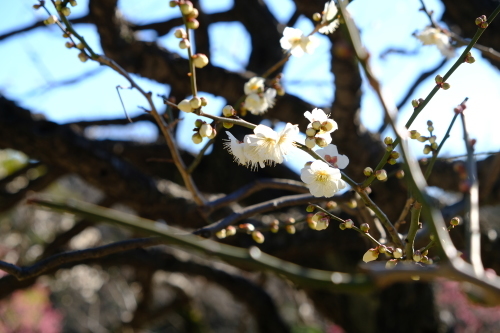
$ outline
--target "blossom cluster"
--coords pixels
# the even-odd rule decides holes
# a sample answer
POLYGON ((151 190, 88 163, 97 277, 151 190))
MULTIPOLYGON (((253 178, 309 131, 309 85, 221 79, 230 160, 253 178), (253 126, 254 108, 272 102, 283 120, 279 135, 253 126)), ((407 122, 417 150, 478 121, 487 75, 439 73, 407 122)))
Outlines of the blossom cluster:
POLYGON ((244 86, 244 92, 246 96, 244 104, 244 108, 251 112, 251 113, 255 115, 259 115, 263 113, 268 109, 274 106, 275 98, 277 93, 276 89, 272 88, 267 88, 266 90, 264 83, 265 79, 261 77, 252 77, 244 86))
POLYGON ((455 52, 454 48, 450 44, 450 38, 440 30, 432 27, 429 27, 424 30, 415 36, 421 41, 423 45, 436 45, 439 50, 444 57, 450 58, 454 56, 455 52))

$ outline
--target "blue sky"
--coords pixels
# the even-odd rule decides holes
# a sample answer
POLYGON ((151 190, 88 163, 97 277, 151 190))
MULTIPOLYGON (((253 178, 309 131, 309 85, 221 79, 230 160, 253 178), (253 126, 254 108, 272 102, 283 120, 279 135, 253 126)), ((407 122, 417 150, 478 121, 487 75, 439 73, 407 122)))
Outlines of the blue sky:
MULTIPOLYGON (((127 82, 111 70, 90 62, 82 63, 78 60, 76 50, 66 50, 60 31, 54 26, 37 29, 0 42, 0 92, 28 109, 45 114, 47 118, 60 123, 85 119, 97 119, 125 117, 115 88, 118 84, 126 86, 127 82), (51 88, 59 82, 78 77, 86 73, 94 73, 91 77, 74 84, 51 88)), ((416 0, 402 2, 395 0, 357 0, 348 7, 362 33, 363 42, 371 54, 372 64, 386 91, 398 102, 413 81, 424 71, 435 66, 442 58, 438 50, 431 46, 422 46, 411 34, 428 26, 428 17, 419 11, 420 2, 416 0), (400 48, 415 51, 415 55, 390 55, 383 59, 378 56, 388 48, 400 48)), ((479 52, 472 51, 477 63, 461 66, 450 79, 451 90, 439 92, 411 127, 425 134, 427 120, 433 120, 438 141, 442 138, 453 115, 453 108, 465 98, 469 97, 467 113, 471 137, 477 138, 477 152, 496 150, 500 149, 500 136, 496 135, 497 115, 500 102, 500 77, 498 70, 481 58, 479 52), (487 82, 480 85, 477 78, 481 78, 487 82)), ((287 92, 295 94, 317 106, 331 105, 334 92, 333 77, 330 71, 329 40, 320 35, 321 45, 314 54, 292 59, 285 68, 284 85, 287 92)), ((218 23, 211 26, 213 63, 233 71, 241 71, 247 62, 250 46, 248 35, 240 23, 218 23)), ((120 0, 120 9, 126 18, 135 23, 146 23, 178 16, 178 11, 169 7, 167 1, 152 0, 148 1, 120 0)), ((0 34, 25 26, 47 15, 41 10, 32 10, 33 0, 0 1, 0 12, 7 13, 0 22, 0 34)), ((88 131, 87 135, 97 138, 109 137, 114 138, 126 136, 131 139, 150 141, 158 134, 152 124, 138 123, 127 127, 95 128, 88 131)), ((382 119, 382 111, 371 89, 363 85, 362 123, 373 131, 379 127, 382 119)), ((265 1, 281 23, 285 23, 293 13, 295 7, 292 1, 287 0, 265 1)), ((444 155, 458 155, 465 151, 460 126, 456 126, 443 151, 444 155)), ((121 90, 128 113, 133 116, 141 113, 140 107, 146 103, 136 91, 121 90)), ((97 52, 101 52, 96 32, 91 25, 78 25, 77 29, 97 52)), ((207 12, 225 11, 232 6, 232 0, 205 1, 200 3, 207 12)), ((137 77, 144 89, 160 94, 167 94, 170 87, 137 77)), ((174 38, 170 35, 160 38, 157 42, 164 47, 182 55, 174 38)), ((207 112, 218 113, 225 104, 224 99, 206 95, 210 102, 207 112)), ((429 78, 415 93, 414 98, 425 97, 435 84, 429 78)), ((314 28, 309 20, 302 16, 295 26, 307 33, 314 28)), ((443 11, 440 1, 426 1, 427 7, 434 10, 437 19, 443 11)), ((70 17, 77 17, 86 11, 87 1, 80 0, 70 17)), ((181 125, 181 132, 189 132, 196 117, 187 116, 181 125)), ((412 109, 409 103, 400 112, 399 123, 406 122, 412 109)), ((146 31, 138 35, 145 40, 154 40, 154 34, 146 31)), ((443 75, 454 62, 452 58, 441 71, 443 75)), ((421 155, 422 144, 414 145, 416 155, 421 155)), ((184 148, 195 149, 202 147, 188 144, 184 148)), ((185 137, 180 137, 181 142, 191 142, 185 137)), ((157 104, 161 108, 162 102, 158 99, 157 104)), ((360 152, 340 152, 346 154, 360 152)))

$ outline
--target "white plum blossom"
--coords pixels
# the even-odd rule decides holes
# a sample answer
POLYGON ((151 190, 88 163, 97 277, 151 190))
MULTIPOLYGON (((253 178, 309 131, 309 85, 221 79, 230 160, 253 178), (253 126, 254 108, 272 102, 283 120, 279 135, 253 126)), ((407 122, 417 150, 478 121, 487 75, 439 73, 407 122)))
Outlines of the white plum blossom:
POLYGON ((298 126, 287 123, 284 129, 279 134, 270 128, 264 125, 258 125, 254 130, 254 135, 245 135, 244 143, 246 146, 243 151, 250 167, 256 169, 258 165, 263 168, 266 164, 270 165, 283 163, 286 157, 285 157, 293 146, 293 142, 299 131, 298 126))
POLYGON ((312 219, 312 223, 310 224, 311 228, 318 231, 326 229, 329 225, 330 219, 327 214, 321 212, 313 215, 312 219))
POLYGON ((424 30, 415 36, 425 45, 436 45, 439 50, 444 57, 450 58, 454 56, 455 52, 454 48, 450 45, 450 41, 449 37, 440 30, 432 27, 429 27, 424 30))
POLYGON ((265 79, 260 77, 252 77, 246 84, 245 82, 244 89, 245 95, 250 95, 248 94, 263 92, 264 90, 264 85, 265 79))
POLYGON ((314 136, 317 138, 321 138, 325 140, 327 145, 332 142, 331 133, 338 129, 338 125, 334 120, 329 118, 327 114, 321 109, 315 108, 311 112, 307 111, 304 114, 305 118, 311 121, 307 128, 313 128, 317 129, 317 134, 314 136), (319 128, 315 128, 315 122, 320 124, 319 128))
POLYGON ((244 105, 245 108, 255 115, 259 115, 263 113, 268 109, 274 106, 276 94, 276 90, 272 88, 268 88, 265 92, 256 93, 252 93, 248 94, 245 100, 244 105))
POLYGON ((304 53, 312 54, 316 48, 319 44, 319 40, 314 36, 305 36, 301 30, 293 28, 286 27, 283 32, 283 36, 280 40, 281 47, 286 50, 290 50, 292 55, 299 57, 303 56, 304 53))
POLYGON ((341 174, 339 169, 330 167, 330 166, 321 160, 317 160, 301 169, 301 179, 307 186, 314 197, 331 197, 340 190, 346 187, 346 183, 341 178, 341 174))
POLYGON ((321 24, 326 24, 330 22, 329 24, 324 26, 318 30, 320 33, 325 34, 333 33, 338 27, 339 25, 339 20, 337 19, 334 20, 338 13, 338 9, 336 5, 335 1, 330 1, 326 3, 325 4, 321 24))
POLYGON ((229 140, 225 139, 225 141, 223 144, 224 148, 228 150, 233 156, 234 161, 241 165, 246 165, 248 161, 244 153, 244 149, 245 147, 244 143, 236 139, 230 132, 226 131, 227 136, 228 134, 229 140))
POLYGON ((349 164, 349 160, 347 156, 345 155, 341 155, 339 154, 336 146, 330 143, 327 147, 316 150, 316 153, 325 159, 325 160, 336 168, 343 169, 349 164))
POLYGON ((363 255, 363 259, 362 259, 365 263, 376 260, 378 257, 379 253, 377 249, 373 248, 371 249, 370 249, 363 255))

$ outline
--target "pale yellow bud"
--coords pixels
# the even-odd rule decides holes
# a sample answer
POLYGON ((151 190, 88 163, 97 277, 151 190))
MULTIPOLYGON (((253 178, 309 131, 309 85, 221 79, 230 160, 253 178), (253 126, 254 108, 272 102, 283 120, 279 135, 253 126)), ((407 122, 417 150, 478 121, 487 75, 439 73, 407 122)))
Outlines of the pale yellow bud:
POLYGON ((199 26, 199 21, 195 19, 191 18, 192 19, 189 19, 186 23, 187 28, 192 29, 197 29, 199 26))
POLYGON ((208 57, 204 54, 196 54, 191 58, 193 58, 193 62, 195 67, 200 68, 202 68, 208 65, 209 61, 208 57))
POLYGON ((228 226, 226 229, 226 236, 232 236, 236 234, 236 228, 233 226, 228 226))
POLYGON ((311 128, 307 128, 306 133, 305 131, 306 136, 310 137, 314 137, 316 135, 317 131, 314 129, 310 127, 311 128))
POLYGON ((193 4, 189 1, 185 1, 185 2, 179 5, 180 9, 180 11, 183 13, 181 14, 188 15, 193 9, 193 4))
POLYGON ((86 62, 88 59, 87 53, 86 55, 84 52, 82 52, 78 54, 78 57, 81 62, 86 62))
POLYGON ((393 254, 394 258, 398 259, 402 257, 403 256, 403 252, 401 248, 396 248, 393 252, 393 254))
POLYGON ((374 173, 376 174, 376 178, 381 181, 383 181, 387 179, 387 172, 383 169, 379 170, 378 170, 374 173))
POLYGON ((199 133, 195 133, 194 135, 193 133, 192 139, 193 143, 197 144, 201 143, 203 139, 201 135, 199 133))
POLYGON ((198 97, 194 97, 190 100, 190 104, 193 109, 197 109, 201 107, 201 99, 198 97))
POLYGON ((211 135, 213 130, 213 129, 210 124, 205 123, 200 127, 199 134, 203 137, 207 137, 211 135))
POLYGON ((265 239, 263 235, 260 231, 253 231, 252 233, 252 237, 254 241, 260 244, 262 244, 263 243, 265 239))
POLYGON ((70 8, 66 7, 65 7, 61 9, 61 13, 65 16, 67 17, 68 16, 72 13, 71 12, 70 8))
POLYGON ((226 105, 222 110, 223 116, 226 117, 231 117, 235 115, 235 111, 233 107, 230 105, 226 105))
POLYGON ((226 229, 221 229, 223 230, 220 230, 215 234, 217 238, 222 239, 226 238, 227 234, 226 229))
POLYGON ((180 110, 184 112, 189 113, 193 112, 193 108, 192 108, 189 100, 185 99, 181 101, 177 106, 180 110))
POLYGON ((311 149, 315 147, 316 145, 316 139, 313 137, 306 137, 305 141, 305 145, 309 148, 311 149))
POLYGON ((184 38, 186 37, 186 33, 184 29, 180 28, 175 30, 174 35, 177 38, 184 38))
POLYGON ((323 138, 321 137, 317 137, 315 140, 317 145, 322 148, 327 146, 328 145, 327 141, 323 138))
POLYGON ((208 136, 206 136, 210 139, 216 138, 215 137, 217 134, 217 132, 215 128, 212 128, 212 133, 208 136))
POLYGON ((186 49, 190 47, 191 45, 190 46, 190 42, 189 40, 184 38, 185 39, 182 39, 179 43, 179 47, 182 49, 186 49))

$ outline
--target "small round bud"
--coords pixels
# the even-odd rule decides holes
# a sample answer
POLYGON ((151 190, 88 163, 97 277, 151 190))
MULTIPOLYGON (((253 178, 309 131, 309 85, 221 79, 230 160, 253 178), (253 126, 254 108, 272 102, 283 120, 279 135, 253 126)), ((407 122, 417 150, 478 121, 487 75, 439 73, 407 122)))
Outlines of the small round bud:
POLYGON ((189 113, 193 112, 193 108, 192 108, 189 100, 185 99, 178 103, 177 107, 182 111, 188 113, 189 113))
POLYGON ((433 122, 430 120, 427 121, 427 126, 433 126, 433 122))
POLYGON ((190 18, 186 23, 186 27, 190 29, 194 29, 193 30, 198 28, 199 26, 199 21, 193 18, 190 18))
POLYGON ((436 136, 433 136, 429 137, 429 142, 432 144, 436 142, 436 136))
POLYGON ((434 131, 434 127, 432 126, 428 126, 428 130, 429 132, 433 132, 434 131))
POLYGON ((379 253, 377 249, 369 249, 364 255, 362 260, 366 263, 372 261, 373 261, 377 259, 379 255, 379 253))
POLYGON ((273 233, 277 233, 279 230, 279 226, 278 224, 275 224, 271 225, 269 230, 273 233))
POLYGON ((322 148, 327 146, 328 144, 326 140, 324 138, 320 137, 316 137, 315 141, 318 146, 322 148))
POLYGON ((384 139, 384 143, 387 145, 392 145, 393 143, 393 139, 390 137, 385 137, 384 139))
POLYGON ((422 255, 422 258, 420 262, 424 264, 428 264, 429 263, 429 259, 428 257, 424 255, 423 257, 422 255))
POLYGON ((181 28, 175 30, 174 35, 177 38, 185 38, 187 36, 185 30, 181 28))
POLYGON ((295 234, 296 230, 295 226, 293 225, 287 225, 286 224, 285 229, 287 232, 287 233, 291 234, 295 234))
POLYGON ((78 6, 77 5, 77 1, 73 0, 70 0, 69 2, 72 7, 78 6))
POLYGON ((208 65, 209 61, 208 57, 204 54, 196 54, 192 56, 193 60, 194 66, 198 68, 202 68, 208 65))
POLYGON ((196 128, 200 128, 205 122, 200 119, 197 119, 195 122, 195 126, 196 128))
POLYGON ((437 150, 438 149, 438 145, 435 141, 434 143, 431 143, 431 146, 432 150, 437 150))
POLYGON ((458 226, 460 223, 460 219, 459 217, 455 217, 451 219, 450 224, 450 225, 454 226, 458 226))
POLYGON ((265 239, 262 233, 261 232, 256 230, 252 232, 252 237, 254 241, 260 244, 262 244, 263 243, 265 239))
POLYGON ((170 1, 169 4, 170 7, 173 8, 177 6, 178 5, 178 1, 170 1))
POLYGON ((349 200, 346 204, 349 208, 354 209, 357 207, 357 201, 353 199, 351 200, 349 200))
POLYGON ((236 228, 233 226, 228 226, 226 229, 226 236, 232 236, 236 234, 236 228))
POLYGON ((192 139, 193 143, 197 144, 201 143, 203 139, 201 135, 198 133, 196 133, 192 135, 192 139))
POLYGON ((391 158, 395 159, 399 158, 400 154, 396 151, 392 151, 390 155, 391 158))
POLYGON ((424 150, 423 148, 423 153, 425 154, 429 154, 432 150, 431 146, 429 145, 425 145, 424 150))
POLYGON ((187 13, 187 18, 190 19, 196 19, 199 15, 199 11, 195 8, 193 8, 191 12, 188 15, 187 13))
POLYGON ((306 133, 305 131, 306 136, 310 137, 314 137, 316 135, 317 131, 311 127, 309 128, 307 128, 306 133))
POLYGON ((387 251, 387 247, 384 245, 380 245, 378 248, 379 253, 386 253, 387 251))
POLYGON ((64 38, 69 38, 71 34, 69 33, 63 33, 62 36, 64 38))
POLYGON ((315 147, 316 145, 316 139, 313 137, 306 137, 305 141, 305 145, 309 148, 311 149, 315 147))
POLYGON ((234 125, 233 123, 223 122, 223 127, 227 129, 229 129, 233 127, 234 125))
POLYGON ((441 88, 444 90, 448 90, 451 86, 450 84, 445 82, 445 83, 442 84, 441 88))
POLYGON ((392 144, 390 144, 386 146, 386 150, 387 152, 391 152, 394 148, 392 144))
POLYGON ((211 125, 206 123, 205 123, 200 127, 199 134, 203 137, 209 137, 212 133, 213 129, 211 125))
POLYGON ((217 130, 214 128, 212 128, 212 130, 211 134, 207 136, 210 140, 211 139, 215 138, 217 134, 217 130))
POLYGON ((315 230, 316 230, 318 222, 317 224, 317 222, 312 220, 308 220, 307 223, 309 228, 315 230))
POLYGON ((318 131, 321 129, 321 123, 319 121, 315 121, 311 123, 312 127, 312 128, 318 131))
POLYGON ((383 181, 387 180, 387 172, 383 169, 379 170, 378 169, 375 173, 376 177, 378 180, 383 181))
POLYGON ((81 51, 78 55, 79 60, 82 62, 86 62, 88 59, 88 57, 86 53, 82 52, 81 51))
POLYGON ((43 21, 45 25, 48 25, 56 23, 58 20, 58 19, 55 15, 51 15, 50 17, 43 21))
POLYGON ((255 226, 252 224, 249 223, 239 224, 239 228, 249 234, 255 230, 255 226))
POLYGON ((440 84, 443 83, 443 77, 441 75, 437 75, 435 78, 435 82, 436 84, 440 84))
POLYGON ((205 97, 201 97, 201 104, 202 106, 206 106, 208 105, 208 101, 205 97))
POLYGON ((182 39, 179 43, 179 47, 182 49, 186 49, 190 47, 191 45, 190 46, 190 41, 187 39, 186 38, 182 39))
POLYGON ((314 205, 313 205, 308 205, 306 208, 306 212, 312 213, 313 211, 314 213, 315 207, 314 205))
POLYGON ((368 177, 372 175, 373 173, 373 169, 370 167, 366 167, 363 171, 364 175, 368 177))
POLYGON ((471 57, 466 57, 465 61, 470 64, 474 63, 476 61, 474 57, 470 56, 471 57))
POLYGON ((335 201, 328 201, 326 204, 326 208, 329 210, 333 210, 333 209, 337 208, 338 205, 337 204, 335 201))
POLYGON ((313 21, 319 22, 320 20, 321 22, 322 16, 320 13, 317 12, 313 14, 312 17, 313 21))
POLYGON ((193 10, 193 5, 190 1, 186 1, 180 4, 179 3, 180 10, 182 14, 187 15, 193 10))
POLYGON ((482 22, 479 26, 480 28, 485 29, 489 26, 488 22, 482 22))
POLYGON ((387 261, 385 267, 386 269, 390 269, 395 267, 397 265, 398 261, 397 259, 391 259, 387 261))
POLYGON ((395 165, 397 162, 397 160, 392 158, 388 159, 387 163, 391 165, 395 165))
POLYGON ((420 104, 418 100, 414 99, 411 103, 414 108, 417 108, 419 105, 420 104))
POLYGON ((404 171, 402 170, 398 170, 395 175, 397 177, 395 178, 402 179, 404 178, 404 171))
POLYGON ((62 4, 62 0, 56 0, 55 3, 56 6, 60 6, 62 4))
POLYGON ((393 252, 393 254, 394 258, 398 259, 402 257, 403 256, 403 252, 401 248, 396 248, 393 252))
POLYGON ((325 132, 329 132, 333 130, 334 126, 333 120, 329 119, 322 123, 321 130, 325 132))
POLYGON ((475 24, 478 26, 480 26, 482 22, 483 23, 484 22, 482 18, 483 17, 479 17, 475 19, 475 24))
POLYGON ((285 94, 285 90, 284 88, 280 86, 280 88, 279 86, 276 90, 278 96, 284 96, 285 94))
POLYGON ((201 100, 200 98, 195 96, 196 97, 194 97, 190 100, 190 104, 193 109, 197 109, 201 107, 201 100))
POLYGON ((423 256, 422 255, 418 249, 417 251, 415 251, 413 255, 413 259, 415 262, 419 262, 421 261, 423 256))
POLYGON ((71 12, 70 8, 66 7, 65 7, 61 9, 61 14, 67 17, 68 16, 72 13, 71 12))
POLYGON ((235 112, 234 108, 230 105, 226 105, 222 110, 223 116, 226 117, 230 117, 234 116, 236 112, 235 112))
POLYGON ((354 222, 350 219, 346 219, 344 223, 346 228, 350 229, 354 226, 354 222))
POLYGON ((420 137, 420 133, 419 132, 415 130, 411 130, 410 133, 410 138, 413 139, 418 139, 420 137))
POLYGON ((421 136, 416 139, 420 142, 424 142, 428 140, 429 138, 425 136, 421 136))
POLYGON ((39 4, 34 4, 32 7, 36 10, 42 7, 41 6, 40 4, 39 4))
POLYGON ((341 230, 345 230, 346 228, 346 224, 345 223, 341 223, 340 222, 339 227, 341 230))
POLYGON ((362 223, 360 226, 360 230, 365 233, 368 233, 370 229, 370 226, 366 223, 362 223))
POLYGON ((85 46, 83 43, 79 43, 76 45, 76 49, 77 48, 81 50, 82 50, 86 47, 85 46))
POLYGON ((65 47, 68 48, 72 48, 76 45, 72 42, 69 42, 69 41, 65 43, 65 47))
POLYGON ((227 234, 226 229, 222 229, 222 230, 217 231, 215 234, 217 238, 222 239, 226 238, 227 234))

